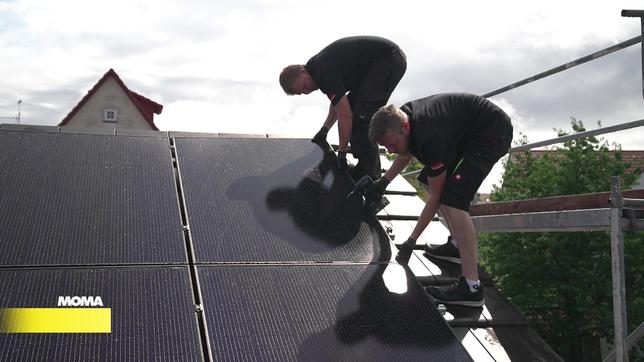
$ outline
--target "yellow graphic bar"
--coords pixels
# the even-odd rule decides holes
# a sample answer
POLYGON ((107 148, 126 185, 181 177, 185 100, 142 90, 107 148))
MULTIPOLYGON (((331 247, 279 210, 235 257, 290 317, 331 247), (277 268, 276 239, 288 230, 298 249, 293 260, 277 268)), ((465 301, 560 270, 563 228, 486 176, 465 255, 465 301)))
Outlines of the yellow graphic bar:
POLYGON ((111 333, 111 308, 2 308, 0 311, 0 332, 5 333, 111 333))

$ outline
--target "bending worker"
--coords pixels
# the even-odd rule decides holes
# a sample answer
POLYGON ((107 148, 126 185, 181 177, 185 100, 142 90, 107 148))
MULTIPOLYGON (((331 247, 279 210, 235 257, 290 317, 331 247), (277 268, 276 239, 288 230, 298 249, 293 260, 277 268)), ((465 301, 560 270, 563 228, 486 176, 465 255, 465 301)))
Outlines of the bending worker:
POLYGON ((319 89, 328 97, 330 103, 327 117, 320 131, 313 137, 312 141, 318 143, 324 142, 330 128, 338 121, 339 142, 338 159, 338 168, 346 169, 346 154, 350 142, 353 155, 359 160, 351 175, 355 179, 367 174, 376 179, 380 177, 381 171, 377 146, 368 139, 369 123, 374 113, 382 106, 386 104, 391 94, 406 71, 406 58, 403 52, 395 43, 381 37, 365 36, 354 36, 340 39, 332 43, 308 60, 306 64, 290 65, 283 69, 279 78, 281 86, 286 94, 291 95, 308 94, 319 89))
POLYGON ((438 246, 430 246, 429 255, 461 264, 462 276, 454 285, 427 288, 437 302, 470 306, 480 306, 484 304, 483 289, 478 278, 477 261, 477 237, 469 213, 469 206, 481 184, 494 165, 510 148, 513 130, 509 116, 501 109, 483 97, 462 93, 447 93, 434 95, 409 102, 398 108, 390 104, 376 112, 371 123, 369 135, 371 139, 397 155, 391 167, 368 191, 368 198, 381 196, 389 182, 404 169, 414 155, 424 166, 417 179, 424 184, 429 194, 428 200, 410 237, 401 247, 398 257, 399 262, 406 264, 417 239, 438 211, 445 220, 451 235, 446 244, 438 246))

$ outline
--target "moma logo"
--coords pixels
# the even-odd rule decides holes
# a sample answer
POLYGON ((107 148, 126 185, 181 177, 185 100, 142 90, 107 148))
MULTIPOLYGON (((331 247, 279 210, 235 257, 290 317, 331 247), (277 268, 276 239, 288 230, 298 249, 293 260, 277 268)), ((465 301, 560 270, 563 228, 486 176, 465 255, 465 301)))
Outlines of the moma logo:
POLYGON ((94 307, 98 306, 103 307, 103 303, 100 296, 58 296, 58 307, 76 307, 80 306, 87 307, 87 306, 94 307))

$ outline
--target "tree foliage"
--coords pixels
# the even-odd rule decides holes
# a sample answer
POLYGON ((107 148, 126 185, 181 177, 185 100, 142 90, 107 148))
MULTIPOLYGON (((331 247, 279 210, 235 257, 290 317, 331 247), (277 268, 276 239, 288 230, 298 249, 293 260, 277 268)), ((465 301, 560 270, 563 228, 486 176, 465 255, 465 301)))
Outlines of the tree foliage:
MULTIPOLYGON (((605 337, 612 343, 613 323, 610 243, 610 234, 606 232, 552 232, 548 233, 498 233, 481 235, 479 247, 481 263, 494 278, 498 286, 529 319, 545 340, 566 360, 599 359, 598 348, 600 337, 605 337)), ((630 165, 622 160, 621 148, 616 144, 611 152, 607 142, 594 136, 582 139, 570 141, 539 156, 531 152, 518 152, 506 161, 502 187, 495 187, 491 200, 500 201, 610 191, 610 176, 621 176, 623 190, 630 187, 642 171, 638 169, 626 174, 630 165)), ((626 275, 627 305, 629 330, 634 330, 644 319, 644 265, 644 232, 628 232, 624 236, 626 275)), ((571 122, 573 132, 585 131, 583 123, 573 118, 571 122)), ((558 136, 567 135, 564 131, 558 129, 558 136)), ((524 135, 518 143, 528 143, 524 135)))

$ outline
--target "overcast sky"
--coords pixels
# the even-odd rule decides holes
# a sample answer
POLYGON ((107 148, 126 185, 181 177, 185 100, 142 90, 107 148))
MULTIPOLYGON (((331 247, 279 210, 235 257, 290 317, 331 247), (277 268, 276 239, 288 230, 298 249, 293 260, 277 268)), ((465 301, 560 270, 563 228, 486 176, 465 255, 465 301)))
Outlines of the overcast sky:
MULTIPOLYGON (((389 102, 396 105, 437 92, 462 91, 482 94, 641 34, 639 18, 621 18, 621 9, 644 9, 642 1, 450 1, 222 0, 144 1, 136 0, 87 1, 73 0, 0 0, 0 117, 13 117, 18 113, 17 101, 21 99, 22 124, 57 125, 109 68, 113 68, 129 88, 163 105, 163 113, 154 117, 160 130, 249 133, 273 133, 311 136, 322 126, 329 102, 319 90, 307 96, 285 96, 277 81, 280 70, 287 64, 304 63, 332 40, 351 35, 379 35, 397 42, 408 56, 408 70, 389 102)), ((588 130, 596 128, 599 119, 604 127, 644 118, 640 43, 602 58, 491 98, 512 116, 516 139, 522 132, 533 142, 557 136, 553 128, 570 129, 570 116, 583 120, 588 130)), ((620 143, 624 149, 644 149, 642 128, 605 135, 607 141, 620 143)), ((482 189, 499 180, 492 174, 482 189)))

